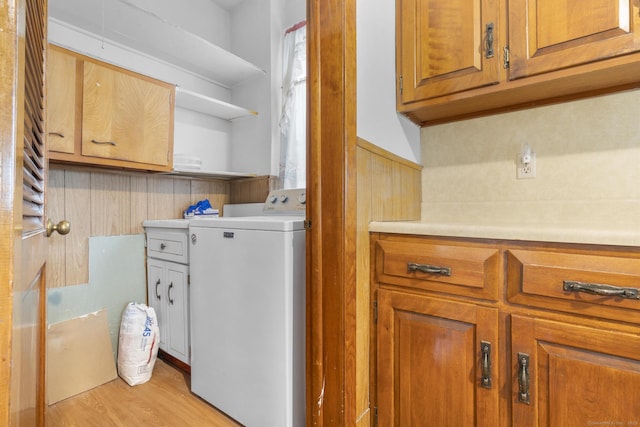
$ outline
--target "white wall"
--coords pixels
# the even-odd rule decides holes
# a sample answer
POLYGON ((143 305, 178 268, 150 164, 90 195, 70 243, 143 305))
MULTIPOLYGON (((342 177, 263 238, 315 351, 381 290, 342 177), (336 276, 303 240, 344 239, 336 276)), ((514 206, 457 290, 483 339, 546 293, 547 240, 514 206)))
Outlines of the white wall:
POLYGON ((281 0, 246 0, 231 11, 231 48, 234 53, 266 71, 266 75, 234 87, 232 91, 232 102, 259 111, 257 116, 235 120, 232 125, 232 143, 231 148, 232 168, 237 171, 250 172, 265 176, 272 173, 271 163, 273 112, 270 104, 274 76, 273 69, 271 23, 268 17, 279 22, 279 17, 274 12, 273 3, 281 0))
POLYGON ((231 50, 236 54, 259 66, 266 71, 266 76, 232 88, 232 102, 254 109, 259 112, 259 116, 240 119, 233 122, 231 156, 233 169, 239 171, 247 171, 259 174, 278 175, 280 140, 279 122, 281 103, 282 61, 282 44, 285 30, 292 25, 306 19, 306 0, 246 0, 231 11, 231 50))
POLYGON ((284 0, 282 18, 283 27, 282 25, 283 34, 286 29, 306 19, 306 0, 284 0))
POLYGON ((279 133, 278 125, 281 97, 281 62, 282 40, 285 28, 304 19, 306 15, 306 0, 245 0, 229 12, 209 0, 188 0, 188 5, 167 0, 139 0, 139 7, 151 9, 159 16, 233 53, 265 70, 266 75, 232 88, 225 88, 206 78, 108 40, 103 41, 100 35, 53 22, 49 29, 49 39, 54 43, 119 66, 219 99, 258 111, 258 116, 239 119, 230 122, 182 109, 176 108, 175 152, 201 155, 204 170, 278 175, 279 133))
POLYGON ((395 2, 386 0, 357 0, 357 135, 376 145, 411 161, 420 163, 420 128, 396 112, 395 67, 395 2))

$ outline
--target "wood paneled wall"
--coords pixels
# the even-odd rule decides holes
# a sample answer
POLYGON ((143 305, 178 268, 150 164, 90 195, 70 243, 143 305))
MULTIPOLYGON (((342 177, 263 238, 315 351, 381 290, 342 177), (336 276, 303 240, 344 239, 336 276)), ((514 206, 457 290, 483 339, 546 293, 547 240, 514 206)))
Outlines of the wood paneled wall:
POLYGON ((357 283, 356 298, 356 359, 357 363, 356 384, 356 398, 358 419, 357 426, 373 425, 369 406, 370 400, 369 395, 370 385, 369 381, 370 367, 370 336, 369 332, 370 322, 370 249, 368 225, 372 221, 420 220, 421 214, 421 166, 392 154, 359 137, 357 151, 357 264, 356 279, 357 283))
POLYGON ((259 177, 234 180, 230 182, 230 193, 231 199, 229 203, 249 203, 264 202, 271 190, 275 190, 281 188, 279 178, 274 176, 259 176, 259 177))
POLYGON ((135 234, 143 233, 142 221, 146 219, 168 219, 181 218, 184 209, 202 199, 208 198, 213 207, 221 209, 224 204, 230 202, 230 183, 226 181, 209 181, 148 174, 115 172, 94 169, 65 167, 50 165, 47 198, 47 217, 56 223, 64 218, 71 223, 71 232, 66 236, 52 235, 49 241, 49 255, 47 265, 47 287, 51 288, 69 285, 88 283, 89 237, 135 234))

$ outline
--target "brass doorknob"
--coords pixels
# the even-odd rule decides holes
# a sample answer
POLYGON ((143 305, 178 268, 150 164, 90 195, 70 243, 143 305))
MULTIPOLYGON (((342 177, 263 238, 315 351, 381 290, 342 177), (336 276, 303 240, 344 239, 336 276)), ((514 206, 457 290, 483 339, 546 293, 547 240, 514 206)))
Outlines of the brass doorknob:
POLYGON ((65 220, 61 221, 57 224, 54 224, 49 218, 46 224, 47 238, 56 230, 60 235, 67 235, 70 231, 70 223, 65 220))

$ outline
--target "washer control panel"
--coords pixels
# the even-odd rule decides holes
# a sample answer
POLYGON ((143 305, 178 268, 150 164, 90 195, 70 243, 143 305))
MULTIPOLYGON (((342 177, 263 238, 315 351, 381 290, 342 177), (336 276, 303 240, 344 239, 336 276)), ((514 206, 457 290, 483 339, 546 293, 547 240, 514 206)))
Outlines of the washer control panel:
POLYGON ((266 215, 304 215, 306 212, 306 189, 282 189, 280 190, 274 190, 269 193, 263 207, 263 213, 266 215))

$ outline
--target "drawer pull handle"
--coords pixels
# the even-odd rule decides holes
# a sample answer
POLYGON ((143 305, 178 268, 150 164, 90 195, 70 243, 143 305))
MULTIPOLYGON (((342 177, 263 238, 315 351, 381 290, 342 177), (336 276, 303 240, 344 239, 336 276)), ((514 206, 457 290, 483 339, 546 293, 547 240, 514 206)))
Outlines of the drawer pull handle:
POLYGON ((174 301, 171 297, 171 291, 173 287, 173 282, 171 282, 168 288, 168 299, 169 303, 173 305, 174 301))
POLYGON ((100 141, 93 139, 90 141, 94 144, 101 145, 108 145, 117 146, 117 143, 112 141, 100 141))
POLYGON ((487 24, 485 29, 486 31, 486 44, 485 57, 486 59, 493 58, 494 54, 494 26, 493 22, 487 24))
POLYGON ((518 380, 519 385, 518 400, 520 403, 530 404, 530 399, 529 386, 530 382, 529 373, 529 355, 525 353, 518 353, 518 365, 519 369, 518 380))
POLYGON ((158 292, 158 286, 160 285, 161 281, 162 280, 158 279, 155 285, 155 292, 157 300, 160 300, 161 298, 160 294, 158 292))
POLYGON ((570 281, 566 280, 562 282, 564 291, 578 292, 582 292, 602 296, 620 297, 630 299, 640 299, 640 290, 635 288, 630 288, 620 287, 602 284, 590 283, 584 283, 576 281, 570 281))
POLYGON ((50 132, 47 134, 57 136, 61 138, 63 138, 66 136, 61 132, 50 132))
POLYGON ((407 266, 408 271, 411 272, 419 271, 423 273, 432 274, 437 274, 445 276, 451 276, 451 268, 447 267, 442 267, 424 264, 408 263, 407 266))
POLYGON ((493 388, 492 387, 491 372, 491 343, 486 341, 481 341, 481 349, 482 361, 481 359, 482 368, 481 387, 489 389, 493 388))
POLYGON ((161 243, 160 246, 160 250, 164 250, 166 248, 166 244, 165 243, 161 243))

